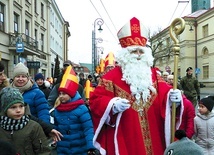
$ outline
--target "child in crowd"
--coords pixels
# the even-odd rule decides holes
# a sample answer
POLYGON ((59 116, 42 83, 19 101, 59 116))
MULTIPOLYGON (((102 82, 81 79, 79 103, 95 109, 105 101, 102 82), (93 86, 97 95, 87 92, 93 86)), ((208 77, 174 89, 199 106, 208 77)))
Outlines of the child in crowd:
POLYGON ((208 97, 201 99, 199 103, 199 112, 195 118, 194 121, 195 138, 195 142, 200 146, 203 148, 204 155, 213 155, 214 153, 214 112, 212 111, 214 104, 214 96, 208 96, 208 97))
POLYGON ((45 80, 44 75, 41 73, 37 73, 34 77, 34 79, 37 84, 39 88, 44 94, 46 99, 48 99, 48 97, 50 93, 51 89, 50 88, 50 83, 49 82, 45 80))
POLYGON ((58 98, 56 101, 55 106, 56 108, 54 112, 54 123, 57 130, 61 132, 63 136, 61 141, 57 142, 57 155, 63 155, 67 154, 71 155, 95 155, 97 151, 93 145, 93 139, 94 133, 93 126, 91 118, 89 111, 77 90, 78 88, 78 80, 76 75, 71 66, 69 66, 64 74, 60 85, 58 90, 59 94, 58 98))
POLYGON ((25 115, 25 106, 24 101, 22 95, 19 91, 19 90, 14 88, 8 87, 6 87, 1 90, 0 95, 1 106, 0 121, 0 139, 9 142, 14 145, 18 155, 37 155, 44 154, 42 155, 50 154, 50 151, 47 144, 47 139, 45 135, 41 126, 36 122, 30 119, 28 115, 25 115))

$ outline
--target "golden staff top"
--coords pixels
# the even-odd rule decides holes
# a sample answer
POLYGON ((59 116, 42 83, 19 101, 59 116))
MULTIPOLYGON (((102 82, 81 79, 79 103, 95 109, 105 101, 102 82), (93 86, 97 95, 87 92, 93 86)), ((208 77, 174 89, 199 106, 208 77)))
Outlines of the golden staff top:
MULTIPOLYGON (((184 19, 180 18, 175 18, 177 19, 174 19, 170 26, 169 30, 170 32, 170 36, 173 41, 174 41, 174 45, 172 49, 174 53, 174 77, 173 86, 173 90, 177 89, 177 85, 178 65, 178 59, 180 50, 179 39, 178 41, 177 36, 181 34, 184 31, 185 27, 185 23, 184 19), (174 31, 174 35, 173 33, 174 31)), ((174 140, 175 126, 176 105, 176 103, 172 103, 172 108, 171 125, 171 142, 175 141, 174 140)))

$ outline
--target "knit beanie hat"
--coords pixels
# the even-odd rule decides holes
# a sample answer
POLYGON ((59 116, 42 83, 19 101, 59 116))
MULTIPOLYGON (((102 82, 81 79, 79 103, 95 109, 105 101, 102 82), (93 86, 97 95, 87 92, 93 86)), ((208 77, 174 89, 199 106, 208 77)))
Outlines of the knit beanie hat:
POLYGON ((203 152, 202 148, 198 145, 188 138, 187 139, 185 131, 181 130, 177 130, 175 133, 176 138, 180 139, 170 144, 166 149, 164 153, 164 155, 204 155, 203 152))
POLYGON ((44 77, 42 73, 37 73, 34 78, 35 81, 39 80, 37 79, 42 79, 44 82, 44 77))
POLYGON ((212 96, 211 96, 204 98, 200 100, 199 104, 202 104, 211 112, 213 108, 214 104, 214 100, 212 96))
POLYGON ((13 77, 16 77, 18 75, 26 75, 28 77, 29 76, 29 72, 27 67, 22 63, 21 62, 17 64, 14 68, 13 77))
POLYGON ((8 109, 9 108, 14 104, 18 103, 22 103, 24 106, 24 100, 21 93, 20 93, 18 89, 10 87, 6 87, 2 89, 0 93, 1 109, 2 111, 6 112, 8 109))

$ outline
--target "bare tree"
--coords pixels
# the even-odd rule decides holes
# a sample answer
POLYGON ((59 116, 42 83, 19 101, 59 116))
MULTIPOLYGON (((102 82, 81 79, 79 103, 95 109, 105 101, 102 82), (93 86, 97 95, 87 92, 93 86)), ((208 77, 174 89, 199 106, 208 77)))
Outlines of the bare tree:
POLYGON ((162 28, 158 28, 158 30, 152 32, 150 28, 148 32, 149 38, 149 44, 147 44, 147 48, 148 47, 152 50, 152 54, 154 58, 153 68, 155 66, 158 60, 165 58, 169 59, 172 55, 173 57, 172 48, 172 47, 171 39, 166 46, 166 38, 163 37, 163 35, 161 35, 162 30, 160 29, 162 28))

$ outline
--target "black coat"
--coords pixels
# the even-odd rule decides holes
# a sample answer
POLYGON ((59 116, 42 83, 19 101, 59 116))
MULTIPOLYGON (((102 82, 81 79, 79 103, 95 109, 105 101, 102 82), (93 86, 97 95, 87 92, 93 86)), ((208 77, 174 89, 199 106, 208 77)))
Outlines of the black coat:
POLYGON ((44 83, 42 84, 44 85, 39 86, 39 89, 45 94, 45 98, 48 99, 48 97, 51 91, 50 89, 46 87, 44 83))

